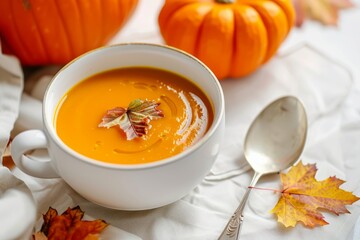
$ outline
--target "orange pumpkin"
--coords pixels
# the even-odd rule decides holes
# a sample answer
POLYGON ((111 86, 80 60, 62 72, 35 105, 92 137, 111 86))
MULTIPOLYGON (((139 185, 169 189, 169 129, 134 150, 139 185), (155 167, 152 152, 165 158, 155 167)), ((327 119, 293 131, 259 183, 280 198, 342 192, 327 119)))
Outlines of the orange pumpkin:
POLYGON ((291 29, 294 23, 295 15, 291 0, 166 0, 160 12, 158 20, 160 30, 164 39, 167 44, 184 50, 203 61, 215 74, 220 79, 231 77, 241 77, 251 73, 273 56, 291 29))
POLYGON ((137 4, 138 0, 0 0, 0 37, 3 48, 6 52, 15 54, 25 66, 26 65, 64 64, 83 53, 90 50, 103 45, 109 41, 120 29, 130 16, 137 4))

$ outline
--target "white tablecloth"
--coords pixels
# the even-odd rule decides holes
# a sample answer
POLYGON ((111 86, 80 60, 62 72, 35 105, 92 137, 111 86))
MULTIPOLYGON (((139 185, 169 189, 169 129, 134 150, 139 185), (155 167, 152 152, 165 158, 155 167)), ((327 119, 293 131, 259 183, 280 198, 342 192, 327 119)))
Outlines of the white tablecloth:
MULTIPOLYGON (((250 181, 252 173, 242 154, 242 147, 245 134, 249 125, 258 112, 267 104, 279 96, 291 94, 301 98, 306 108, 309 119, 309 129, 307 141, 302 158, 303 163, 316 163, 319 170, 317 176, 319 180, 335 175, 347 182, 340 187, 360 196, 360 27, 360 10, 356 8, 342 12, 338 27, 325 27, 317 23, 308 22, 300 29, 294 29, 275 57, 252 75, 243 79, 228 79, 221 82, 225 94, 226 106, 226 139, 212 170, 202 183, 184 198, 170 205, 152 210, 133 212, 105 209, 87 201, 74 192, 61 180, 45 180, 29 177, 15 168, 13 174, 24 181, 33 194, 36 205, 38 222, 36 228, 41 224, 41 215, 51 206, 61 211, 70 206, 79 205, 91 218, 101 218, 112 224, 103 239, 146 239, 189 239, 193 240, 216 239, 240 201, 250 181)), ((355 223, 360 214, 360 201, 348 207, 351 213, 338 216, 324 212, 325 218, 329 225, 312 229, 307 228, 300 224, 293 228, 287 229, 277 223, 275 215, 268 213, 277 201, 279 195, 267 191, 253 190, 244 213, 245 217, 240 239, 314 239, 353 239, 355 223)), ((134 41, 163 43, 158 31, 156 18, 162 4, 161 0, 142 0, 139 5, 132 19, 111 43, 134 41)), ((24 96, 20 106, 20 113, 12 135, 29 128, 41 128, 41 102, 37 99, 41 98, 44 87, 49 78, 45 76, 42 81, 24 96)), ((262 178, 257 186, 280 189, 280 182, 278 174, 262 178)))

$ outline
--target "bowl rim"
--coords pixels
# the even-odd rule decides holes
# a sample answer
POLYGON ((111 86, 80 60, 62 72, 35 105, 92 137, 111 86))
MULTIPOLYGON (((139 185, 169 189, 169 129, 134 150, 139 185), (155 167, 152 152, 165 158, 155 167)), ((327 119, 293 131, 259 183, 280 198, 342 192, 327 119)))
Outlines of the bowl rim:
MULTIPOLYGON (((130 43, 121 43, 100 47, 89 51, 75 58, 60 69, 53 77, 46 89, 44 96, 42 109, 43 119, 43 123, 46 134, 50 135, 51 141, 55 143, 58 148, 77 159, 85 163, 104 168, 128 170, 136 170, 152 168, 174 163, 197 151, 200 147, 210 140, 220 126, 225 114, 225 100, 223 91, 219 81, 215 75, 202 61, 190 54, 177 48, 166 45, 152 43, 132 42, 130 43), (183 151, 182 152, 170 157, 146 163, 129 164, 109 163, 88 157, 77 152, 65 144, 56 133, 55 127, 53 125, 51 120, 53 115, 49 114, 46 114, 46 107, 48 103, 48 97, 53 84, 62 72, 66 70, 72 64, 85 56, 94 54, 105 49, 124 47, 127 46, 142 46, 166 49, 189 58, 205 69, 211 77, 216 87, 217 98, 219 102, 218 109, 214 109, 214 120, 210 127, 202 138, 193 145, 183 151)), ((214 102, 214 99, 210 100, 214 102)))

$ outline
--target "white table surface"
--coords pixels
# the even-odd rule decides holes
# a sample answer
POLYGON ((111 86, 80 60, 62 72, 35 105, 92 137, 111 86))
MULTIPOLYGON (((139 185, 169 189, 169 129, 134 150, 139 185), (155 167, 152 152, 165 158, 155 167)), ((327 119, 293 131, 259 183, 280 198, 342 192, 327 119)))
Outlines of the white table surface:
MULTIPOLYGON (((38 216, 45 212, 50 205, 54 207, 69 204, 79 204, 91 217, 104 219, 113 226, 135 235, 142 239, 174 239, 209 240, 217 238, 242 197, 252 176, 252 172, 242 155, 242 142, 248 126, 253 118, 270 99, 283 94, 293 94, 302 98, 308 108, 310 125, 308 139, 302 159, 306 163, 316 163, 319 169, 317 175, 319 179, 335 175, 347 182, 342 186, 360 197, 360 36, 360 8, 356 8, 341 12, 338 27, 325 27, 315 22, 306 22, 301 29, 294 28, 280 49, 278 55, 254 74, 242 80, 232 79, 222 81, 226 103, 226 140, 220 155, 208 177, 187 196, 173 204, 157 209, 137 212, 117 211, 100 207, 88 202, 73 192, 60 180, 40 180, 25 176, 15 169, 14 174, 25 181, 32 191, 38 205, 38 216)), ((245 219, 240 239, 334 239, 354 239, 354 227, 360 213, 360 201, 348 207, 351 213, 338 216, 328 213, 323 213, 329 225, 310 230, 299 223, 295 228, 286 229, 276 222, 276 217, 269 212, 279 198, 273 192, 253 191, 245 211, 245 219)), ((112 40, 111 44, 132 41, 161 43, 157 25, 157 17, 163 0, 141 0, 132 18, 117 36, 112 40)), ((280 188, 279 175, 266 177, 259 182, 260 187, 280 188)), ((26 108, 36 107, 27 101, 26 108)), ((20 117, 18 122, 27 122, 20 117)), ((115 236, 106 239, 120 239, 115 236)))

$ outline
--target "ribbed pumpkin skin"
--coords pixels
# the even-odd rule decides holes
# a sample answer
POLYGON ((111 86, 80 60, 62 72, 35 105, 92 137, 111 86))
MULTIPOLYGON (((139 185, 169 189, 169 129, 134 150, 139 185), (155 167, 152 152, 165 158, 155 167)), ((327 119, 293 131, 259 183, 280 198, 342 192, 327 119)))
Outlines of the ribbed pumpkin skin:
POLYGON ((83 53, 90 50, 101 46, 108 42, 121 28, 131 15, 137 4, 138 0, 0 0, 0 35, 4 51, 16 55, 24 65, 64 64, 83 53))
POLYGON ((161 10, 158 18, 159 28, 164 40, 167 44, 184 50, 198 58, 206 64, 214 73, 220 79, 231 77, 240 77, 248 75, 254 71, 273 56, 291 29, 294 23, 295 15, 291 0, 237 0, 232 3, 220 3, 221 0, 166 0, 161 10))

